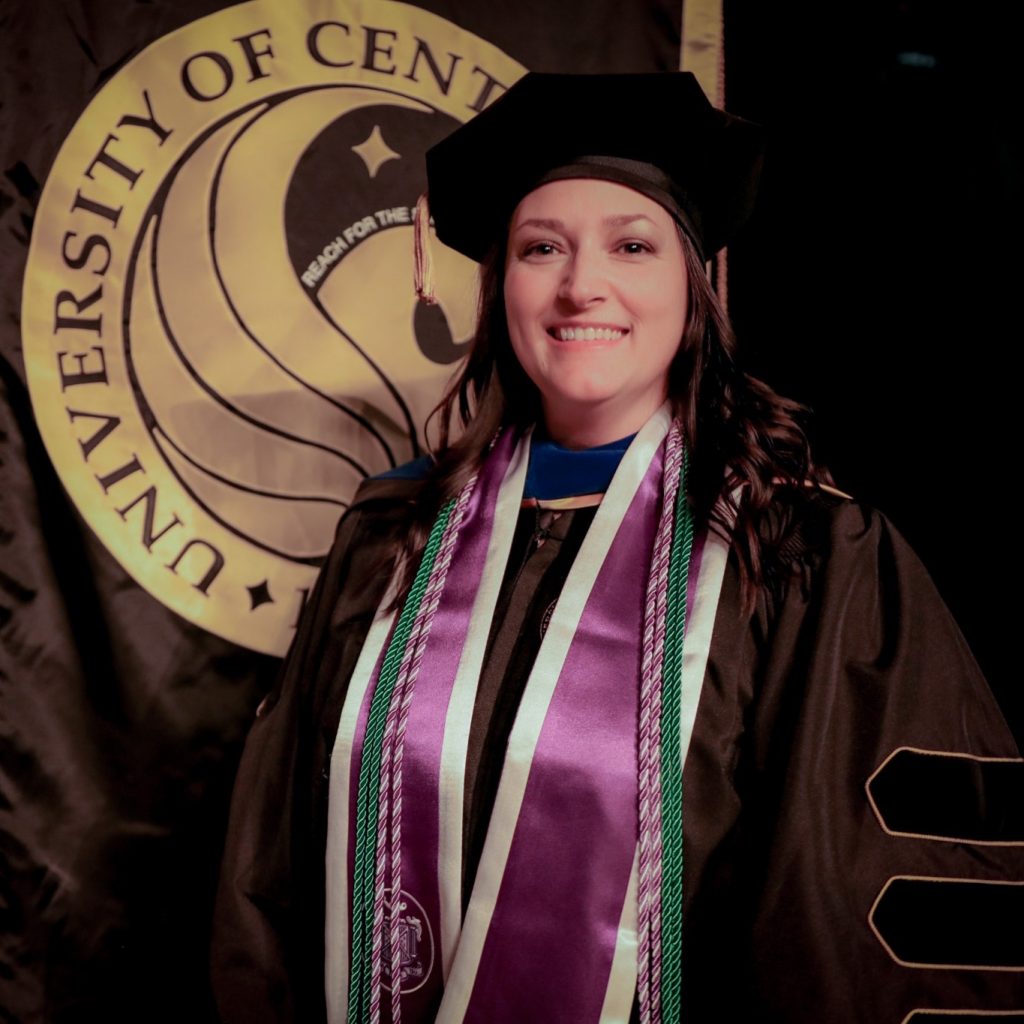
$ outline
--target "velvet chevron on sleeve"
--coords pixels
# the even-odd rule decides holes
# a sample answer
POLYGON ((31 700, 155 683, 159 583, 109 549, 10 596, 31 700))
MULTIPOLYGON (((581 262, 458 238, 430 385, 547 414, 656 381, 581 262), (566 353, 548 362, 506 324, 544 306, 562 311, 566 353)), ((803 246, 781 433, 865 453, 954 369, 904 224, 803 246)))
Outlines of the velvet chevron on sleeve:
POLYGON ((1019 755, 1002 715, 951 617, 918 559, 884 516, 851 502, 804 501, 795 528, 796 572, 761 603, 751 624, 735 615, 736 577, 727 578, 698 719, 685 772, 688 924, 683 978, 692 1020, 753 1019, 766 1023, 902 1021, 915 1010, 1008 1010, 1024 1008, 1024 958, 1017 925, 1024 869, 1021 791, 979 770, 985 765, 1020 771, 1019 755), (927 832, 894 828, 878 813, 878 782, 887 783, 889 819, 918 815, 928 804, 927 832), (978 916, 977 891, 989 893, 989 917, 978 916), (908 755, 916 764, 898 778, 893 772, 908 755), (959 777, 949 776, 949 764, 964 766, 959 777))

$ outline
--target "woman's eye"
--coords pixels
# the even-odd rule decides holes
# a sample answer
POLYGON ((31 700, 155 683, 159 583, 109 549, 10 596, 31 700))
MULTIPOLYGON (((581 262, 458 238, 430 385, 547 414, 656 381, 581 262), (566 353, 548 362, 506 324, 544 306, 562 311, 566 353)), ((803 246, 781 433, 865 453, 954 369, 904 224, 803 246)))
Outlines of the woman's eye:
POLYGON ((620 243, 619 249, 630 255, 636 255, 652 251, 650 246, 644 242, 632 240, 620 243))
POLYGON ((551 255, 557 251, 553 243, 547 242, 536 242, 528 245, 523 252, 523 256, 546 256, 551 255))

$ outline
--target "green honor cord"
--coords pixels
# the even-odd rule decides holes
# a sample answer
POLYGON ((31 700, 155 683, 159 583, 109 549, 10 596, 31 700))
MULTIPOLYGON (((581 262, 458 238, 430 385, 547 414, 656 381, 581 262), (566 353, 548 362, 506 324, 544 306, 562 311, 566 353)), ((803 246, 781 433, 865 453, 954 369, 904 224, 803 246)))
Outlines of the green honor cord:
POLYGON ((378 840, 377 825, 383 739, 388 712, 398 674, 446 528, 456 503, 452 498, 442 508, 432 528, 411 588, 405 601, 387 650, 373 694, 360 759, 356 817, 348 1017, 350 1024, 361 1024, 369 1019, 370 990, 374 903, 374 880, 378 840))
MULTIPOLYGON (((666 1022, 679 1022, 681 1007, 681 956, 683 873, 681 715, 683 641, 685 632, 687 587, 694 530, 693 517, 687 501, 686 488, 682 483, 677 492, 668 579, 664 658, 662 669, 661 746, 662 810, 661 922, 660 1018, 666 1022)), ((681 480, 686 481, 688 458, 684 448, 681 480)))

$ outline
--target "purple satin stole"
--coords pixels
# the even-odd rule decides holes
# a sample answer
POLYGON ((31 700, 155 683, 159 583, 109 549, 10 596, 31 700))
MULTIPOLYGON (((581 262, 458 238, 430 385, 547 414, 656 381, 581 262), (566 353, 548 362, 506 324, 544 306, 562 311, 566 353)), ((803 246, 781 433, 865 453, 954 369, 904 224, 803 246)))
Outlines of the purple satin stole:
MULTIPOLYGON (((417 679, 405 741, 402 826, 402 1018, 408 1024, 438 1020, 504 1024, 551 1020, 597 1023, 605 1000, 637 844, 637 730, 641 640, 648 571, 660 507, 663 444, 648 444, 654 453, 618 509, 605 507, 617 492, 614 482, 564 587, 531 673, 509 742, 493 815, 465 922, 461 917, 462 776, 476 674, 467 682, 466 669, 478 668, 512 534, 495 546, 495 514, 502 496, 509 509, 507 471, 526 455, 507 431, 485 464, 460 535, 417 679), (583 564, 590 550, 604 552, 599 566, 583 564), (487 601, 479 601, 485 572, 491 579, 487 601)), ((350 774, 349 821, 354 821, 359 757, 373 686, 366 689, 356 724, 350 774)), ((355 837, 348 831, 350 888, 355 837)), ((384 998, 383 1018, 391 1018, 384 998)))

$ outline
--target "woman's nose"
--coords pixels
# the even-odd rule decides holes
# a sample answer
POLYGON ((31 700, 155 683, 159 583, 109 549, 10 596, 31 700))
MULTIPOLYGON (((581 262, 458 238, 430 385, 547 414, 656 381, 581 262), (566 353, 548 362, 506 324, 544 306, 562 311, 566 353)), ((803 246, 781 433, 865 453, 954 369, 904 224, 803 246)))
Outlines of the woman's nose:
POLYGON ((559 290, 559 298, 576 307, 584 307, 603 297, 606 286, 599 255, 580 249, 575 251, 565 264, 564 273, 559 290))

